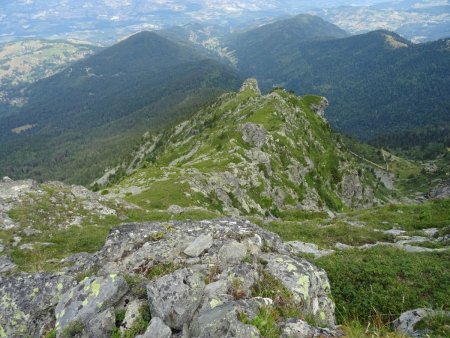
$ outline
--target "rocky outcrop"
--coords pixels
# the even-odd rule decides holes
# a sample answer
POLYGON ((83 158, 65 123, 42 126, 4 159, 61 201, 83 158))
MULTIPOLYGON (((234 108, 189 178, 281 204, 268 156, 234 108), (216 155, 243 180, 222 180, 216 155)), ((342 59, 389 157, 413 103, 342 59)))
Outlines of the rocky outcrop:
MULTIPOLYGON (((128 286, 123 278, 113 274, 102 277, 95 277, 87 278, 81 282, 62 296, 57 305, 55 310, 56 324, 55 326, 57 330, 64 330, 69 324, 79 321, 87 328, 91 328, 90 322, 96 322, 95 318, 111 317, 108 312, 103 312, 113 309, 118 303, 122 297, 128 290, 128 286)), ((113 324, 109 327, 104 327, 104 332, 112 332, 113 324)))
POLYGON ((324 97, 323 97, 320 102, 319 104, 313 104, 311 107, 314 112, 320 117, 325 120, 325 112, 326 110, 329 106, 329 100, 324 97))
POLYGON ((253 78, 252 78, 245 80, 240 89, 240 92, 242 92, 248 89, 249 89, 258 95, 261 95, 261 92, 259 88, 257 80, 253 78))
MULTIPOLYGON (((262 309, 289 304, 296 307, 299 314, 298 320, 313 317, 316 321, 334 328, 334 305, 330 297, 330 288, 325 272, 293 254, 277 235, 266 231, 246 221, 229 219, 219 219, 210 221, 128 224, 118 226, 111 231, 102 249, 94 254, 79 254, 65 261, 73 265, 64 269, 65 274, 46 275, 38 274, 14 274, 0 278, 0 322, 2 330, 9 337, 29 336, 38 337, 49 331, 53 326, 58 336, 77 330, 82 337, 110 337, 114 330, 126 331, 132 329, 134 322, 142 323, 140 311, 149 311, 152 319, 147 329, 140 332, 143 337, 167 337, 183 335, 191 337, 260 337, 257 317, 262 309), (262 294, 274 292, 273 288, 282 288, 285 299, 280 303, 278 299, 262 298, 262 294), (114 328, 120 311, 125 312, 119 328, 114 328), (81 271, 88 276, 78 282, 74 281, 81 271), (268 276, 276 282, 266 286, 268 276), (13 323, 9 318, 18 318, 13 323)), ((277 318, 280 332, 293 332, 297 329, 289 318, 277 318)), ((307 326, 308 332, 324 332, 312 326, 307 326)))
POLYGON ((428 194, 428 198, 433 199, 441 199, 450 197, 450 180, 440 184, 432 189, 430 193, 428 194))
POLYGON ((27 337, 41 337, 50 329, 54 322, 54 309, 58 302, 59 297, 76 284, 73 277, 63 275, 38 273, 36 274, 27 274, 21 273, 15 275, 0 277, 0 337, 16 338, 27 337))
POLYGON ((173 214, 205 207, 233 217, 242 215, 277 216, 280 211, 296 210, 315 211, 340 211, 344 206, 355 208, 372 205, 377 200, 374 193, 379 184, 374 174, 361 165, 332 132, 323 115, 329 103, 325 98, 314 96, 299 97, 278 87, 266 95, 260 95, 255 78, 245 81, 240 92, 225 94, 212 105, 203 109, 190 119, 162 133, 158 148, 145 142, 136 154, 146 153, 152 161, 145 161, 130 175, 124 178, 119 185, 107 188, 112 196, 140 198, 154 189, 177 190, 181 188, 185 198, 183 208, 174 208, 170 204, 160 208, 173 214))

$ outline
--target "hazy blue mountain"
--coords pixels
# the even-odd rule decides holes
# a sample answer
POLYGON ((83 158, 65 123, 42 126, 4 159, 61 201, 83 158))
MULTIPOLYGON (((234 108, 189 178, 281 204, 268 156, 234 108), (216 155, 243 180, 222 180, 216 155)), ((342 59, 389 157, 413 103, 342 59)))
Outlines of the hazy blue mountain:
MULTIPOLYGON (((186 24, 193 22, 218 25, 229 30, 245 27, 250 23, 265 18, 269 19, 285 15, 297 14, 317 8, 329 8, 349 4, 349 0, 318 0, 313 2, 304 0, 269 0, 265 1, 249 0, 244 1, 224 0, 220 1, 204 0, 147 1, 135 0, 120 1, 110 0, 88 0, 70 1, 50 0, 0 1, 0 41, 10 41, 25 37, 56 38, 74 38, 109 44, 124 36, 143 30, 151 30, 165 28, 175 25, 186 24)), ((382 2, 382 0, 353 0, 351 5, 367 5, 382 2)))

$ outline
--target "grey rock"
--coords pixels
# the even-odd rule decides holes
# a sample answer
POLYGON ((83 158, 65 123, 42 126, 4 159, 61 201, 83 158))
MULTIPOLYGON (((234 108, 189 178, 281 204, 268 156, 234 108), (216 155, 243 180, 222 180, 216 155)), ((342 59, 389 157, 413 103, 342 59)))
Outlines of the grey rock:
POLYGON ((240 92, 242 92, 246 90, 246 89, 250 89, 255 93, 258 95, 261 95, 261 92, 259 88, 257 80, 254 78, 250 78, 246 80, 245 80, 240 89, 240 92))
POLYGON ((254 123, 245 123, 242 127, 242 133, 243 131, 242 137, 244 141, 252 146, 259 148, 261 148, 264 144, 266 140, 266 132, 265 128, 261 126, 254 123))
POLYGON ((0 253, 2 253, 5 249, 4 245, 2 244, 0 244, 0 253))
POLYGON ((286 243, 292 250, 294 254, 299 254, 304 253, 309 254, 313 254, 316 258, 328 255, 334 253, 334 250, 320 250, 317 245, 313 243, 309 243, 298 241, 289 241, 291 242, 286 242, 286 243))
POLYGON ((9 338, 36 337, 41 337, 44 333, 50 329, 53 321, 53 309, 57 303, 60 296, 75 284, 75 280, 69 276, 45 273, 38 273, 34 274, 21 274, 13 276, 0 277, 0 333, 9 338))
POLYGON ((335 244, 335 248, 339 250, 348 250, 353 248, 355 247, 342 243, 338 242, 335 244))
POLYGON ((170 328, 159 318, 157 317, 153 317, 146 331, 142 337, 143 338, 171 338, 172 336, 172 332, 170 328))
POLYGON ((400 315, 400 317, 393 322, 393 327, 398 331, 408 335, 414 335, 415 331, 414 326, 426 317, 434 313, 434 310, 426 308, 417 308, 419 309, 410 310, 405 312, 400 315))
POLYGON ((329 101, 324 97, 323 96, 321 102, 317 105, 311 105, 311 109, 320 117, 324 119, 325 119, 325 112, 326 110, 329 106, 329 101))
POLYGON ((450 180, 447 181, 442 183, 437 186, 431 190, 432 191, 428 194, 428 198, 433 199, 441 199, 445 198, 450 197, 450 180))
POLYGON ((29 227, 28 227, 24 229, 23 228, 22 232, 24 236, 29 236, 38 235, 42 233, 42 231, 29 227))
POLYGON ((219 263, 222 267, 231 265, 235 265, 241 262, 244 257, 245 257, 247 253, 247 249, 245 245, 236 241, 231 241, 231 242, 223 245, 220 249, 218 255, 219 263))
POLYGON ((279 279, 283 284, 287 288, 292 292, 295 300, 302 305, 303 313, 312 315, 323 324, 334 326, 335 322, 334 311, 334 304, 330 297, 331 295, 330 285, 325 271, 316 267, 307 261, 294 259, 286 255, 272 254, 266 254, 261 257, 267 261, 266 269, 272 275, 279 279))
POLYGON ((90 319, 107 309, 116 305, 128 290, 128 286, 126 282, 122 277, 115 275, 109 275, 104 277, 95 277, 87 278, 78 285, 62 296, 55 309, 56 323, 56 327, 57 331, 61 331, 71 322, 79 320, 88 326, 90 319))
POLYGON ((180 214, 184 212, 184 208, 181 207, 177 205, 172 205, 166 210, 170 213, 175 214, 177 214, 175 215, 180 214))
POLYGON ((436 228, 431 228, 427 229, 424 229, 422 230, 425 235, 429 237, 431 237, 435 236, 438 232, 439 230, 436 228))
POLYGON ((226 304, 215 307, 214 309, 202 312, 194 318, 190 327, 190 333, 192 337, 204 338, 215 337, 233 337, 237 338, 260 337, 259 331, 253 326, 244 324, 238 320, 238 312, 240 308, 234 301, 226 304))
POLYGON ((0 274, 9 273, 16 270, 17 267, 8 256, 0 256, 0 274))
POLYGON ((314 327, 303 321, 299 319, 290 319, 283 325, 281 338, 302 338, 306 337, 310 338, 314 338, 343 337, 344 335, 340 332, 336 330, 326 328, 322 328, 314 327))
POLYGON ((147 286, 147 291, 150 309, 152 317, 159 317, 169 326, 174 329, 181 330, 184 324, 189 322, 192 318, 196 309, 198 308, 201 302, 205 285, 201 276, 189 269, 180 269, 171 274, 162 277, 151 283, 147 286))
POLYGON ((398 236, 403 235, 406 231, 399 229, 394 229, 396 228, 388 230, 383 231, 383 233, 389 235, 398 236))
POLYGON ((137 299, 132 301, 128 304, 123 322, 122 321, 121 331, 124 331, 130 329, 138 318, 140 317, 140 309, 147 303, 143 300, 137 300, 137 299))
POLYGON ((191 257, 197 257, 203 253, 203 252, 211 247, 213 243, 213 238, 208 234, 204 235, 202 235, 196 238, 184 251, 185 254, 191 257))
POLYGON ((112 334, 115 323, 115 312, 113 308, 110 308, 99 314, 98 314, 88 321, 83 332, 83 337, 92 338, 110 338, 112 334))

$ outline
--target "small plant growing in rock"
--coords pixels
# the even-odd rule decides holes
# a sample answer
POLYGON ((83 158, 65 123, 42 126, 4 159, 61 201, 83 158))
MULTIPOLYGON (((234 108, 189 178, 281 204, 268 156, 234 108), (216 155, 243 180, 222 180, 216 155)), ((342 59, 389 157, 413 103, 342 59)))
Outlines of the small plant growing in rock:
POLYGON ((262 270, 260 273, 261 279, 252 286, 252 296, 255 297, 271 298, 274 303, 274 308, 280 317, 285 318, 303 318, 302 312, 298 309, 301 309, 301 304, 293 299, 292 293, 276 278, 266 271, 262 270))
POLYGON ((84 324, 79 320, 72 322, 68 324, 64 330, 62 331, 61 336, 63 338, 70 338, 82 336, 81 335, 84 329, 84 324))
POLYGON ((172 262, 167 263, 159 262, 149 269, 146 276, 148 279, 152 280, 158 277, 167 275, 175 271, 179 268, 179 266, 172 262))
POLYGON ((127 330, 123 333, 122 338, 133 338, 145 332, 151 319, 150 310, 148 305, 143 305, 139 310, 139 316, 133 324, 130 329, 127 330))
MULTIPOLYGON (((147 295, 146 284, 148 281, 143 277, 139 275, 125 275, 124 277, 130 289, 131 294, 135 296, 136 298, 141 299, 147 299, 147 295)), ((117 314, 116 317, 117 319, 117 314)))
POLYGON ((47 333, 45 336, 45 338, 56 338, 57 336, 56 330, 54 329, 53 329, 48 332, 47 333))
POLYGON ((248 254, 243 258, 242 263, 245 263, 252 264, 254 259, 252 256, 253 255, 248 254))
POLYGON ((240 321, 246 324, 252 325, 258 328, 261 336, 269 338, 277 338, 281 336, 281 331, 276 322, 280 319, 276 310, 271 306, 264 306, 260 307, 257 315, 252 319, 248 318, 244 312, 240 312, 238 316, 240 321))
POLYGON ((239 278, 234 278, 232 281, 231 288, 230 286, 229 292, 233 297, 236 300, 243 299, 247 297, 247 295, 245 291, 243 289, 243 283, 241 279, 239 278))
POLYGON ((221 272, 220 266, 216 263, 210 265, 208 274, 205 278, 204 280, 205 284, 209 284, 217 281, 219 276, 221 272))
POLYGON ((150 239, 153 241, 158 241, 164 238, 165 237, 165 233, 161 231, 156 233, 155 233, 151 235, 150 239))

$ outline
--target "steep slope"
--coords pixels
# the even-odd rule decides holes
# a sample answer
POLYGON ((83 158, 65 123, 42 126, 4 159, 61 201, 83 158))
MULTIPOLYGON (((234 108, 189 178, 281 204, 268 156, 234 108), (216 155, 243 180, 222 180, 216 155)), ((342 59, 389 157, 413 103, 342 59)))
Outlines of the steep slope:
MULTIPOLYGON (((132 162, 123 166, 119 171, 132 173, 117 185, 108 188, 110 193, 123 196, 146 209, 177 211, 201 208, 233 215, 246 214, 278 215, 281 210, 331 210, 338 211, 346 208, 373 204, 378 183, 353 158, 332 133, 328 124, 321 116, 327 105, 326 99, 313 96, 298 97, 280 89, 262 97, 255 80, 247 80, 239 93, 226 94, 210 107, 202 110, 190 119, 159 135, 147 135, 147 141, 136 154, 132 162)), ((108 181, 106 177, 96 183, 108 181)), ((114 173, 109 173, 110 177, 114 179, 114 173)))
POLYGON ((144 130, 156 128, 196 109, 224 91, 239 87, 238 77, 232 69, 204 57, 191 48, 174 43, 154 33, 142 32, 85 60, 78 62, 56 75, 33 84, 25 92, 28 103, 12 115, 0 120, 0 142, 5 145, 0 151, 0 171, 14 178, 29 177, 40 179, 56 179, 79 183, 87 183, 100 174, 101 170, 129 152, 130 147, 144 130))
MULTIPOLYGON (((332 125, 342 131, 366 140, 381 134, 394 133, 430 125, 450 123, 450 103, 448 89, 450 85, 450 43, 448 39, 424 44, 415 45, 395 34, 387 31, 377 31, 347 38, 305 42, 293 37, 288 38, 287 49, 273 47, 278 45, 279 34, 273 35, 269 32, 261 37, 261 29, 256 29, 241 35, 242 43, 231 45, 240 60, 238 66, 246 76, 254 76, 260 81, 263 91, 279 85, 302 94, 313 92, 327 97, 332 104, 326 115, 332 125), (253 55, 250 60, 246 55, 253 55)), ((284 25, 295 27, 285 20, 284 25)))

